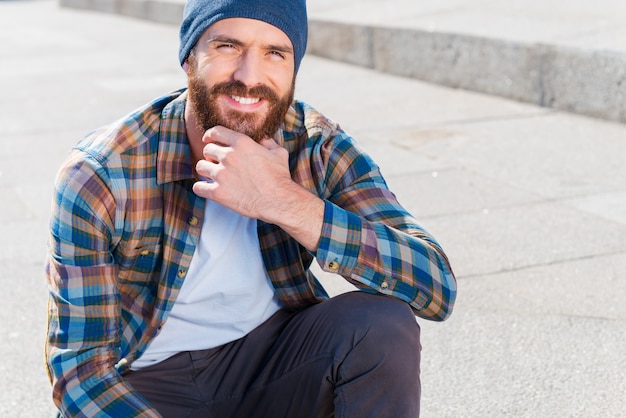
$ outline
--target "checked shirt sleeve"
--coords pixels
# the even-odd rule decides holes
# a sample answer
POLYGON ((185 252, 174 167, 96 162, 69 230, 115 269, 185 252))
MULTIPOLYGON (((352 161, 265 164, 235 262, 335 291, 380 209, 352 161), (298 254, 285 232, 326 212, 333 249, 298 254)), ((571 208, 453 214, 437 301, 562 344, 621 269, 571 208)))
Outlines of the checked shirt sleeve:
POLYGON ((363 290, 394 296, 410 304, 417 316, 436 321, 443 321, 450 315, 456 296, 456 281, 446 256, 438 243, 398 202, 394 195, 390 192, 375 163, 354 144, 343 132, 340 132, 320 149, 320 158, 325 162, 324 185, 326 202, 322 235, 316 255, 319 264, 325 271, 340 274, 353 284, 363 290))
POLYGON ((79 152, 75 152, 57 177, 46 272, 49 288, 49 322, 46 346, 46 357, 49 374, 53 385, 53 398, 63 417, 156 417, 160 416, 140 395, 136 394, 117 372, 114 366, 120 359, 120 297, 117 286, 117 270, 109 253, 115 214, 115 201, 108 184, 106 171, 94 160, 79 152))

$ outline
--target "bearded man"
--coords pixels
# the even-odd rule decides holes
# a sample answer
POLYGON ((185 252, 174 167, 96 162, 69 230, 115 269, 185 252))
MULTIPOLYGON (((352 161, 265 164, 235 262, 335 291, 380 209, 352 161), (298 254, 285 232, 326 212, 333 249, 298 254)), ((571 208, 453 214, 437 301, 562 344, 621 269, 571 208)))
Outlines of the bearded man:
POLYGON ((418 417, 420 394, 420 335, 415 316, 440 321, 449 317, 456 294, 456 281, 441 246, 397 203, 372 159, 358 148, 355 140, 311 106, 293 99, 295 78, 306 48, 307 20, 304 0, 189 0, 180 31, 179 60, 188 77, 188 88, 165 95, 109 126, 94 131, 79 142, 62 167, 57 178, 46 272, 50 293, 46 356, 54 397, 60 416, 164 417, 418 417), (338 274, 361 290, 330 298, 308 268, 314 260, 324 270, 338 274))

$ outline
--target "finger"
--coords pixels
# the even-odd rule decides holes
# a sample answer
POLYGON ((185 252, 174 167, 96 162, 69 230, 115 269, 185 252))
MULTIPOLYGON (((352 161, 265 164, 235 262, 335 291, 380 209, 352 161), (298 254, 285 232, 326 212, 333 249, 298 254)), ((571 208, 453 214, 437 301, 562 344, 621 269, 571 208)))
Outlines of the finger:
POLYGON ((211 198, 212 195, 215 189, 218 187, 216 183, 213 183, 205 181, 198 181, 193 184, 192 189, 195 194, 201 197, 207 198, 211 198))
POLYGON ((274 139, 270 138, 266 138, 262 140, 261 139, 260 143, 263 147, 269 150, 272 150, 280 147, 274 139))
POLYGON ((232 148, 224 146, 219 144, 213 143, 209 143, 203 147, 203 155, 206 160, 216 163, 222 161, 226 155, 232 148))
POLYGON ((196 171, 199 175, 203 177, 214 181, 220 168, 219 163, 214 162, 205 160, 199 160, 196 165, 196 171))
POLYGON ((206 131, 203 136, 203 143, 215 143, 228 146, 233 145, 236 138, 242 134, 225 127, 217 125, 211 128, 206 131))

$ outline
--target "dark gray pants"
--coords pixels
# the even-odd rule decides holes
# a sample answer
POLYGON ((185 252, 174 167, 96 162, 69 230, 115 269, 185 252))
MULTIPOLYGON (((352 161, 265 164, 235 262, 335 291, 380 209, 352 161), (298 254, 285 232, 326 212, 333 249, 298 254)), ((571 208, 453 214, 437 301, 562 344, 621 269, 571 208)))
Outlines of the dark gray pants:
POLYGON ((244 338, 214 349, 180 353, 156 365, 126 374, 127 381, 155 406, 164 417, 263 418, 349 417, 354 418, 378 417, 419 417, 420 395, 419 365, 420 357, 419 329, 409 305, 390 297, 352 291, 297 312, 280 311, 244 338))

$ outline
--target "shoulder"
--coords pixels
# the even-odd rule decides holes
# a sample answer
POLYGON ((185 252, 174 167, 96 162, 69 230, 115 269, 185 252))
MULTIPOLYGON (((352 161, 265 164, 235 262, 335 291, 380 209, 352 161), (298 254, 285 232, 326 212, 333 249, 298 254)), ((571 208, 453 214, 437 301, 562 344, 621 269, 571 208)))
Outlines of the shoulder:
POLYGON ((326 137, 330 137, 340 129, 339 124, 326 116, 309 104, 302 101, 295 100, 292 104, 286 115, 283 130, 285 134, 299 136, 305 134, 309 137, 314 137, 319 136, 326 137))
POLYGON ((161 127, 165 118, 176 118, 168 110, 181 94, 181 90, 171 94, 160 97, 118 120, 91 132, 81 139, 68 155, 57 173, 55 181, 58 199, 63 199, 72 204, 81 198, 92 203, 112 193, 119 203, 123 201, 125 190, 129 185, 129 178, 137 179, 134 184, 138 187, 147 187, 146 183, 155 179, 155 166, 161 127))
POLYGON ((342 129, 339 124, 308 104, 297 100, 290 110, 283 135, 284 145, 292 156, 293 178, 310 190, 318 190, 318 195, 327 196, 329 190, 335 192, 340 189, 347 187, 360 179, 378 179, 380 175, 378 166, 353 137, 342 129))
POLYGON ((176 118, 175 112, 167 111, 183 93, 182 89, 160 97, 154 100, 111 123, 91 131, 77 143, 74 149, 88 155, 105 166, 108 161, 114 160, 125 154, 129 154, 156 147, 159 133, 161 128, 163 118, 176 118))
POLYGON ((352 148, 361 151, 356 140, 350 135, 343 130, 339 123, 324 114, 306 102, 295 100, 287 114, 283 130, 283 138, 285 142, 285 146, 292 151, 304 148, 320 150, 332 148, 352 148))

